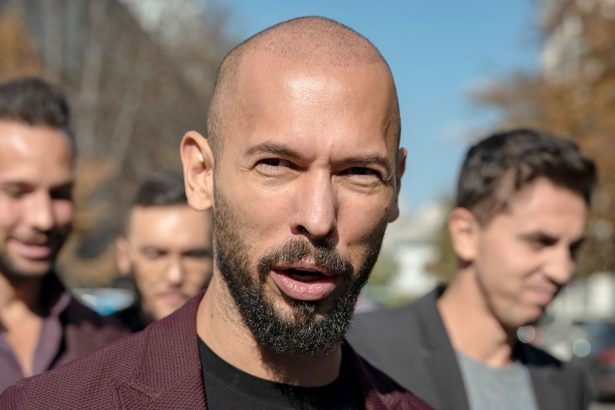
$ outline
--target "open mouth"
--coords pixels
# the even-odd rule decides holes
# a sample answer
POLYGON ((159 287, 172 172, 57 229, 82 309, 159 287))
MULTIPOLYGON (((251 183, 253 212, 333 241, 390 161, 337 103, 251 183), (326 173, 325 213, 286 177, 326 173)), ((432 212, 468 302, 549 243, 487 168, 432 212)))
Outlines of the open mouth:
POLYGON ((329 277, 321 272, 317 271, 311 271, 293 268, 288 269, 284 269, 279 271, 295 280, 307 282, 319 281, 317 280, 321 279, 325 279, 329 277))
POLYGON ((274 267, 271 272, 271 275, 278 288, 287 296, 297 300, 312 301, 320 300, 324 298, 334 291, 337 285, 337 277, 326 273, 329 272, 312 267, 302 267, 274 267))

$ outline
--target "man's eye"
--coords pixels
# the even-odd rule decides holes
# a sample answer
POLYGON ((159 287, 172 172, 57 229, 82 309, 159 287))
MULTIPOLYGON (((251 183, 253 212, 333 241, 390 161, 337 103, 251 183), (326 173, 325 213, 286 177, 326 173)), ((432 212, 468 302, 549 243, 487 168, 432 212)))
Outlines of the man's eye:
POLYGON ((255 169, 265 176, 277 176, 284 175, 291 170, 295 169, 294 164, 290 161, 278 158, 267 158, 258 161, 255 166, 255 169))
POLYGON ((154 260, 162 258, 165 254, 165 253, 162 249, 146 248, 148 249, 143 249, 142 252, 143 256, 149 259, 154 260))
POLYGON ((27 194, 29 190, 24 188, 24 187, 13 186, 10 186, 2 188, 1 192, 5 194, 8 197, 14 199, 18 199, 22 197, 27 194))
POLYGON ((13 199, 18 199, 22 197, 25 193, 24 191, 20 190, 14 190, 10 189, 8 190, 4 190, 4 193, 9 197, 13 199))
POLYGON ((528 239, 528 243, 532 249, 539 250, 555 245, 557 243, 557 239, 541 235, 537 236, 533 236, 528 239))
POLYGON ((51 194, 51 198, 57 200, 72 200, 72 190, 70 189, 60 189, 62 190, 52 191, 51 194))
POLYGON ((267 159, 260 160, 257 164, 257 166, 275 167, 279 167, 283 166, 290 167, 290 164, 291 165, 289 161, 278 158, 265 158, 267 159))
POLYGON ((213 256, 211 250, 207 249, 193 249, 195 250, 190 250, 185 252, 184 255, 185 257, 195 259, 208 259, 212 257, 213 256))
POLYGON ((344 174, 348 175, 365 176, 372 176, 381 179, 382 177, 381 173, 375 169, 363 167, 352 167, 345 170, 344 174))
POLYGON ((584 241, 582 240, 580 240, 570 245, 570 253, 571 257, 573 260, 577 260, 578 253, 582 246, 584 241))

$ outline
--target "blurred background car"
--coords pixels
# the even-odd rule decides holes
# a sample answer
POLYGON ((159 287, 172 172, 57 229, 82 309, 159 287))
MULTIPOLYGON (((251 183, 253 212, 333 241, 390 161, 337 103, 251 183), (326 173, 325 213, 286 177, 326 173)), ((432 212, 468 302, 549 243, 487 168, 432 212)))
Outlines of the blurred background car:
POLYGON ((584 336, 577 339, 572 346, 573 360, 577 361, 588 373, 596 393, 598 400, 609 401, 615 401, 615 321, 597 321, 591 321, 579 322, 575 324, 584 330, 584 336))
POLYGON ((578 321, 569 321, 546 315, 535 325, 520 327, 516 335, 521 341, 532 344, 545 349, 555 356, 564 361, 574 361, 588 373, 596 399, 605 402, 615 402, 615 320, 601 319, 594 319, 578 321))

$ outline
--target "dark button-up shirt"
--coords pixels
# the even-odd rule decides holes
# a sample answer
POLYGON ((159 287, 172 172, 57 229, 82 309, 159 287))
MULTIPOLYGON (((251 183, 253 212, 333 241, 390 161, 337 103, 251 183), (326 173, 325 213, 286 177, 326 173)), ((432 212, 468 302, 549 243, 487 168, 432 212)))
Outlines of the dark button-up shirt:
MULTIPOLYGON (((78 302, 62 284, 53 273, 43 280, 41 300, 41 307, 43 312, 41 328, 34 354, 33 367, 33 374, 38 374, 67 362, 94 350, 129 332, 113 319, 101 317, 91 310, 78 302)), ((22 370, 11 348, 6 339, 6 331, 0 327, 0 392, 24 377, 22 370)))

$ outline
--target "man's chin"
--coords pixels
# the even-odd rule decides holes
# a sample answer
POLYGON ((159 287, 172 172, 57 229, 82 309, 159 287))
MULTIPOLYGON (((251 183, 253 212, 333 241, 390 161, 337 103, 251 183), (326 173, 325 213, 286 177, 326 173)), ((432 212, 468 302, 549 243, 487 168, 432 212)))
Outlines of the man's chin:
POLYGON ((273 305, 269 299, 269 302, 280 319, 289 323, 309 320, 310 322, 315 323, 325 319, 333 310, 335 305, 338 301, 339 297, 336 295, 331 295, 324 299, 312 301, 297 300, 286 295, 282 294, 279 301, 273 305))
POLYGON ((529 312, 522 317, 518 317, 516 320, 512 320, 508 325, 507 328, 515 331, 519 328, 525 326, 534 326, 538 324, 545 313, 545 310, 541 310, 537 308, 536 311, 529 312))

